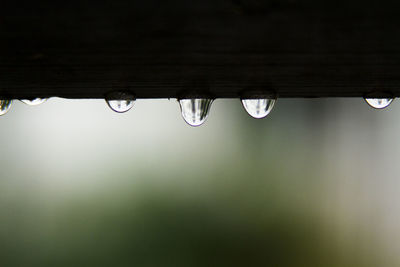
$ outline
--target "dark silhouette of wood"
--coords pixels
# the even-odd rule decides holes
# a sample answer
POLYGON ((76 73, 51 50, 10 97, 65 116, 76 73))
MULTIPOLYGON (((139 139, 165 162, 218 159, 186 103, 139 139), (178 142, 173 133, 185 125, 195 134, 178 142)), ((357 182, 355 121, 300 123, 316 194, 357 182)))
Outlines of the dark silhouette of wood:
POLYGON ((400 96, 400 11, 398 1, 346 0, 167 0, 78 0, 60 1, 38 0, 1 0, 0 5, 0 93, 1 97, 24 98, 56 96, 70 98, 103 98, 105 93, 115 90, 131 90, 139 98, 173 98, 188 90, 205 91, 217 98, 238 98, 243 90, 274 90, 281 97, 358 97, 373 91, 382 91, 400 96))

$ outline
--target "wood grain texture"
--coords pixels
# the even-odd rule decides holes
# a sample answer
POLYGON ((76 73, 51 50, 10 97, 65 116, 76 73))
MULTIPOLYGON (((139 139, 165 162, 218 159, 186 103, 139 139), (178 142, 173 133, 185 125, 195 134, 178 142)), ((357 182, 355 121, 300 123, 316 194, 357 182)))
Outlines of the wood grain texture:
POLYGON ((362 96, 371 91, 385 91, 400 97, 400 10, 398 1, 342 0, 266 0, 141 0, 103 0, 37 1, 1 0, 0 5, 0 95, 4 97, 23 98, 56 96, 70 98, 103 98, 105 93, 114 90, 131 90, 139 98, 173 98, 188 90, 206 91, 218 98, 236 98, 243 90, 260 89, 275 90, 280 97, 351 97, 362 96))

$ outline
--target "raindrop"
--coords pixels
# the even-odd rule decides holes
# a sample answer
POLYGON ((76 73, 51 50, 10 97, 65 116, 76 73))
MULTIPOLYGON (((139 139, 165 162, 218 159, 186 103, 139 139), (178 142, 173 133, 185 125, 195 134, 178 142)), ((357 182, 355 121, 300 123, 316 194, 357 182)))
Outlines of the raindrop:
POLYGON ((10 109, 12 104, 12 100, 0 100, 0 116, 6 114, 9 110, 10 109))
POLYGON ((213 101, 212 99, 206 98, 194 98, 192 99, 180 99, 179 102, 181 110, 181 113, 183 117, 186 122, 187 123, 192 126, 199 126, 203 124, 207 118, 209 113, 210 108, 213 101))
POLYGON ((133 106, 135 100, 135 96, 131 93, 127 92, 113 92, 106 95, 106 101, 109 107, 114 111, 118 113, 123 113, 129 111, 133 106))
POLYGON ((376 109, 383 109, 387 107, 392 103, 393 99, 394 98, 365 98, 365 101, 372 107, 376 109))
POLYGON ((261 98, 263 99, 242 99, 242 104, 247 113, 254 118, 259 119, 266 117, 271 111, 273 108, 276 101, 275 99, 261 98))
POLYGON ((19 100, 22 102, 28 105, 33 106, 39 105, 47 101, 47 98, 36 98, 34 99, 25 99, 19 100))

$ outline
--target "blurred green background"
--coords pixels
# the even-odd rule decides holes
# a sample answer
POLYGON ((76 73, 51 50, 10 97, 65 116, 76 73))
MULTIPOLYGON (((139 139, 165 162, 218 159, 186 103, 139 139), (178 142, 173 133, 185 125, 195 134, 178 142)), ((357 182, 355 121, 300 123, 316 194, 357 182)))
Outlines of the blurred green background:
POLYGON ((399 127, 400 104, 395 102, 385 110, 373 110, 361 99, 279 99, 270 116, 262 120, 256 120, 248 116, 238 100, 215 100, 208 121, 199 128, 188 127, 181 117, 178 104, 175 100, 138 100, 130 112, 123 114, 113 113, 102 100, 66 100, 54 98, 39 106, 33 108, 16 101, 8 114, 0 118, 1 161, 0 190, 0 266, 285 266, 400 266, 400 215, 399 211, 400 195, 399 162, 400 154, 399 127))

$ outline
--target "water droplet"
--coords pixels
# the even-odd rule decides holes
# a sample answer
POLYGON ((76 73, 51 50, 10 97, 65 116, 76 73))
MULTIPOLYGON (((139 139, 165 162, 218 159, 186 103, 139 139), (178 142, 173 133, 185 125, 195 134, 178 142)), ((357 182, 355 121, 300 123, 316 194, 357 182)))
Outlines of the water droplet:
POLYGON ((181 109, 181 113, 184 119, 189 125, 194 126, 199 126, 203 124, 207 118, 209 113, 210 108, 213 101, 212 99, 204 98, 195 98, 191 99, 180 99, 179 101, 181 109))
POLYGON ((392 103, 393 99, 394 98, 365 98, 365 101, 372 107, 376 109, 383 109, 387 107, 392 103))
POLYGON ((6 114, 9 110, 10 109, 12 104, 12 100, 0 100, 0 116, 6 114))
POLYGON ((133 106, 135 100, 135 96, 131 93, 125 92, 113 92, 106 95, 106 101, 109 107, 114 111, 118 113, 123 113, 129 111, 133 106))
POLYGON ((259 119, 266 117, 271 111, 273 108, 276 101, 277 100, 273 99, 264 98, 262 99, 242 99, 242 104, 248 114, 254 118, 259 119))
POLYGON ((22 102, 28 105, 33 106, 39 105, 47 101, 47 98, 36 98, 34 99, 25 99, 19 100, 22 102))

